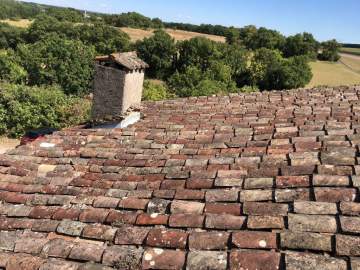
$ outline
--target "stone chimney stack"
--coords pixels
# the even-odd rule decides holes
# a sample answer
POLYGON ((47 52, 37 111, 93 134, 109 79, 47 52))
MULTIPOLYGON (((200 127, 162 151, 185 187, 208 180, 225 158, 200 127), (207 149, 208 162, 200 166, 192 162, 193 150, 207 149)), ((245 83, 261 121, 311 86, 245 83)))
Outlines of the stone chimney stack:
POLYGON ((93 96, 92 119, 94 123, 114 123, 116 127, 124 127, 120 124, 130 114, 129 111, 130 107, 135 107, 140 105, 142 96, 144 78, 145 70, 148 66, 145 62, 138 58, 136 52, 129 52, 125 53, 115 53, 108 56, 100 56, 96 57, 93 96))

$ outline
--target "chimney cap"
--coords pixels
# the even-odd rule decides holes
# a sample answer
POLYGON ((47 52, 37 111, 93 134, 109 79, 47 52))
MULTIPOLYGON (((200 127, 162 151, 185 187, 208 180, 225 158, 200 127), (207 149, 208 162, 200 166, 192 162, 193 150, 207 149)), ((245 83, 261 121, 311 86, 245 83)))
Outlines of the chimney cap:
POLYGON ((111 54, 107 56, 97 56, 94 60, 101 62, 114 62, 130 70, 142 69, 146 69, 150 66, 136 55, 138 54, 134 51, 130 52, 128 52, 120 53, 121 52, 111 54))

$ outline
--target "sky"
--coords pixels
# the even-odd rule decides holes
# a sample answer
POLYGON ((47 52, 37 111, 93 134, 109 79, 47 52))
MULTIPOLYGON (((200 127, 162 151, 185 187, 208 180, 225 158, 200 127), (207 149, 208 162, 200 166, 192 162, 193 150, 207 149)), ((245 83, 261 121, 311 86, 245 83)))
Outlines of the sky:
POLYGON ((77 8, 107 13, 119 13, 133 11, 138 12, 152 18, 158 17, 164 21, 172 21, 198 24, 205 23, 241 27, 249 24, 275 29, 288 36, 297 33, 306 31, 313 33, 316 38, 321 41, 327 40, 335 38, 340 42, 347 43, 360 43, 360 0, 179 0, 59 0, 26 0, 24 1, 77 8))

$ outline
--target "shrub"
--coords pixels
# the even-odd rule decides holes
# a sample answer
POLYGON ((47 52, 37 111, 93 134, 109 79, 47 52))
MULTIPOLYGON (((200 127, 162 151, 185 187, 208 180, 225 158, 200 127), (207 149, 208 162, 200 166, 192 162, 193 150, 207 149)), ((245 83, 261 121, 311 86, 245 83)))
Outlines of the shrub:
POLYGON ((191 92, 191 96, 207 96, 219 94, 223 94, 228 92, 226 83, 219 81, 208 79, 204 79, 199 82, 199 83, 191 92))
POLYGON ((169 78, 169 84, 172 90, 176 95, 181 97, 198 96, 202 96, 218 94, 223 93, 233 92, 237 91, 236 84, 231 78, 231 72, 230 67, 225 64, 221 62, 213 62, 209 64, 209 68, 203 73, 198 66, 190 66, 182 73, 177 72, 169 78))
POLYGON ((143 100, 148 101, 153 101, 162 100, 175 97, 174 96, 174 95, 170 93, 168 88, 166 84, 162 82, 159 81, 145 80, 144 84, 143 99, 143 100))
POLYGON ((88 120, 90 108, 90 102, 81 98, 66 96, 59 87, 54 86, 45 88, 43 87, 30 87, 22 85, 6 84, 0 84, 0 133, 15 137, 19 137, 26 131, 33 128, 48 127, 61 128, 78 124, 88 120))
POLYGON ((246 85, 242 87, 239 90, 240 93, 246 93, 259 92, 259 88, 255 86, 252 86, 246 85))
POLYGON ((16 56, 12 50, 4 50, 0 51, 0 80, 6 81, 14 83, 22 83, 26 82, 27 77, 27 73, 25 69, 19 64, 19 60, 16 56))
POLYGON ((87 92, 92 78, 94 57, 94 49, 85 45, 80 41, 65 39, 53 34, 33 44, 24 44, 18 47, 18 53, 21 59, 23 65, 29 75, 29 85, 46 85, 59 84, 63 89, 66 94, 82 94, 87 92))

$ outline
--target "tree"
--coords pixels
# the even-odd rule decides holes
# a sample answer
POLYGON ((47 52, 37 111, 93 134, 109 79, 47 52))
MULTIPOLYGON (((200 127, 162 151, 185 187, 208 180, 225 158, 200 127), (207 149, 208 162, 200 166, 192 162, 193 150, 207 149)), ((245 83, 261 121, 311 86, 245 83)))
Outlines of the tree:
POLYGON ((261 89, 271 89, 274 82, 269 81, 269 77, 272 72, 280 67, 282 58, 280 51, 273 50, 262 48, 255 51, 253 56, 251 60, 250 69, 250 80, 252 85, 256 85, 261 89))
POLYGON ((253 25, 249 25, 239 29, 239 35, 240 43, 246 47, 247 48, 251 48, 251 44, 253 37, 257 32, 257 28, 253 25))
POLYGON ((186 68, 184 72, 181 73, 177 72, 172 76, 168 80, 170 88, 173 90, 176 95, 182 97, 214 95, 212 94, 225 93, 232 92, 237 90, 236 84, 232 79, 231 71, 231 67, 222 62, 218 61, 214 61, 210 63, 210 64, 208 69, 204 72, 197 66, 191 66, 186 68))
POLYGON ((312 34, 306 32, 301 34, 297 34, 293 36, 289 36, 286 40, 286 42, 284 48, 284 56, 287 57, 297 56, 304 55, 308 56, 311 59, 315 60, 317 56, 319 47, 319 44, 315 39, 312 34))
POLYGON ((84 17, 81 11, 71 8, 65 8, 53 7, 49 7, 46 11, 46 12, 48 15, 57 19, 60 21, 78 22, 82 22, 84 21, 84 17))
POLYGON ((129 49, 130 45, 130 38, 127 34, 120 30, 100 22, 96 22, 92 24, 82 24, 74 25, 73 23, 65 22, 61 22, 52 17, 41 15, 35 20, 28 30, 27 37, 27 42, 33 43, 45 38, 48 35, 55 34, 64 38, 80 40, 85 44, 95 47, 97 54, 109 54, 118 51, 125 51, 129 49))
POLYGON ((67 94, 81 94, 87 92, 92 78, 93 68, 94 51, 93 47, 85 46, 81 41, 64 39, 54 34, 48 36, 44 39, 33 44, 24 44, 18 47, 18 53, 25 68, 29 75, 29 85, 44 85, 59 84, 67 94))
POLYGON ((251 53, 242 46, 236 44, 231 45, 224 46, 224 61, 231 69, 231 74, 232 78, 236 83, 238 87, 242 87, 242 86, 251 84, 249 78, 249 64, 251 56, 251 53))
POLYGON ((227 92, 231 92, 236 89, 236 84, 233 79, 232 76, 232 71, 231 66, 228 65, 221 61, 214 61, 212 62, 211 62, 209 67, 204 74, 204 77, 213 81, 222 82, 223 84, 222 90, 227 92))
POLYGON ((228 29, 225 34, 226 40, 227 43, 229 44, 233 44, 239 41, 240 33, 239 29, 232 27, 228 28, 228 29))
POLYGON ((160 21, 156 20, 154 25, 151 19, 143 15, 136 12, 129 12, 127 13, 123 13, 119 15, 114 15, 106 16, 105 19, 106 23, 107 23, 114 26, 121 27, 126 27, 141 28, 145 29, 153 27, 156 27, 160 21))
POLYGON ((277 86, 280 89, 292 89, 301 87, 305 87, 310 81, 313 75, 306 56, 295 56, 284 60, 282 67, 282 75, 281 84, 277 86))
POLYGON ((203 74, 199 67, 195 66, 188 66, 182 73, 176 72, 171 76, 168 80, 169 87, 173 90, 176 95, 180 97, 188 97, 193 95, 193 91, 203 78, 203 74))
POLYGON ((40 14, 42 15, 37 16, 33 23, 29 27, 26 34, 26 41, 29 43, 33 43, 39 41, 43 39, 48 35, 54 33, 60 36, 67 37, 74 35, 74 27, 72 23, 68 22, 59 22, 56 18, 48 16, 44 14, 40 14))
POLYGON ((7 0, 1 0, 0 3, 0 19, 26 18, 30 18, 34 17, 41 12, 41 9, 37 4, 20 2, 21 1, 7 0))
POLYGON ((176 62, 176 66, 177 70, 182 71, 191 66, 195 66, 199 67, 201 71, 206 71, 209 66, 211 61, 216 60, 220 60, 223 55, 221 49, 221 44, 215 42, 203 37, 198 37, 178 43, 178 58, 176 62))
POLYGON ((312 78, 311 68, 308 64, 308 58, 305 56, 300 56, 292 57, 287 59, 282 57, 280 51, 276 51, 263 48, 255 51, 250 68, 251 74, 252 84, 257 86, 262 90, 270 90, 274 89, 278 90, 295 88, 300 87, 304 87, 312 78))
POLYGON ((140 58, 141 58, 148 63, 150 67, 147 71, 148 75, 153 78, 165 79, 173 73, 173 61, 176 54, 176 47, 174 39, 168 34, 162 30, 157 30, 151 38, 147 38, 142 41, 137 42, 135 46, 138 52, 140 58))
POLYGON ((22 83, 26 82, 27 77, 27 73, 25 69, 19 64, 20 60, 18 58, 14 53, 12 50, 1 50, 0 53, 0 80, 7 81, 13 83, 22 83))
POLYGON ((152 27, 155 28, 159 28, 157 29, 163 28, 164 25, 163 24, 162 20, 158 18, 154 18, 150 21, 152 21, 152 27))
POLYGON ((275 49, 282 50, 284 46, 285 42, 285 37, 278 32, 278 31, 267 29, 263 27, 260 27, 254 35, 252 35, 249 42, 248 47, 255 50, 260 48, 275 49))
POLYGON ((5 134, 13 137, 17 137, 23 135, 25 131, 30 129, 44 127, 48 126, 56 128, 62 128, 67 126, 71 126, 83 123, 88 120, 90 109, 90 102, 82 98, 66 96, 58 86, 44 87, 31 87, 22 85, 6 84, 2 83, 0 86, 0 134, 5 134))
POLYGON ((6 49, 10 48, 12 49, 16 49, 17 45, 24 42, 23 37, 25 32, 23 29, 16 27, 8 25, 10 24, 4 23, 0 23, 0 49, 6 49))
POLYGON ((70 35, 70 38, 78 39, 87 45, 91 45, 95 47, 97 54, 110 54, 114 52, 119 52, 127 51, 130 46, 130 37, 124 32, 118 29, 111 27, 100 22, 92 24, 86 24, 78 25, 74 27, 74 34, 70 35))
POLYGON ((331 40, 321 43, 322 52, 319 55, 319 59, 325 61, 330 61, 335 62, 339 60, 340 59, 339 50, 341 46, 334 38, 333 40, 331 40))

